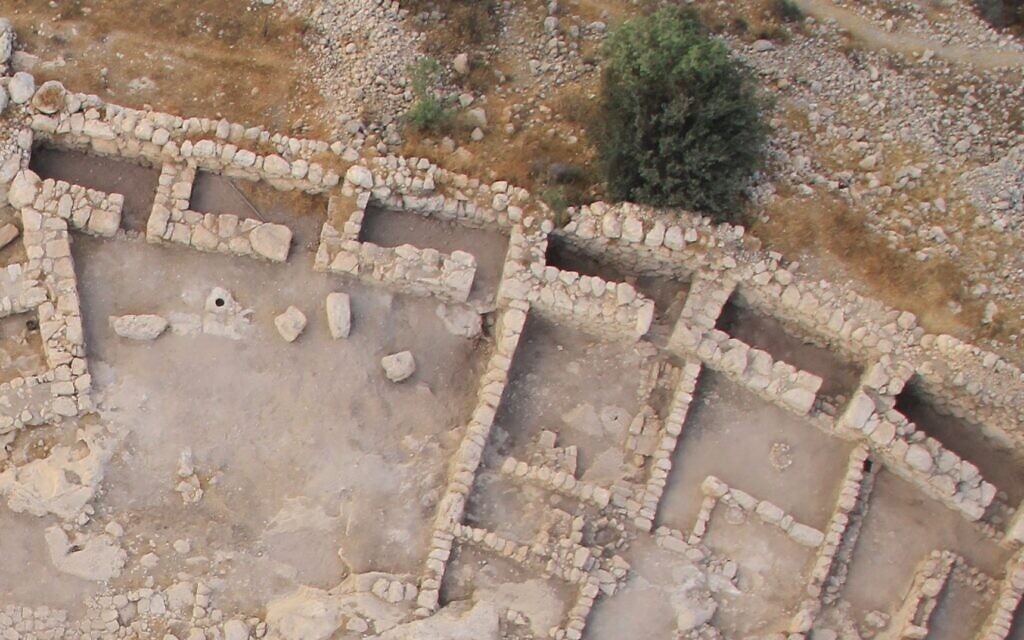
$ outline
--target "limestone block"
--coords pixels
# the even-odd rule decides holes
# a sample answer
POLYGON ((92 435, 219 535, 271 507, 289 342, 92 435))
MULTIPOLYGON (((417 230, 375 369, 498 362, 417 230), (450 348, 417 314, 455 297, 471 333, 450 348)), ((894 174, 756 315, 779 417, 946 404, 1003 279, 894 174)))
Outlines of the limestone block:
POLYGON ((121 217, 120 212, 116 210, 106 209, 101 208, 99 209, 93 209, 88 221, 87 226, 88 231, 96 235, 104 237, 110 237, 115 235, 120 225, 121 217))
POLYGON ((292 342, 296 340, 305 328, 307 323, 307 318, 300 310, 293 306, 289 306, 287 310, 276 317, 274 321, 277 329, 282 338, 288 342, 292 342))
POLYGON ((381 365, 384 370, 386 377, 393 382, 401 382, 412 376, 416 369, 414 357, 410 351, 404 351, 386 356, 381 359, 381 365))
POLYGON ((34 78, 31 74, 24 72, 16 72, 8 83, 8 90, 11 101, 17 104, 23 104, 29 101, 35 92, 35 82, 34 78))
POLYGON ((22 170, 16 174, 9 189, 8 198, 10 205, 16 209, 32 206, 36 198, 40 188, 41 182, 37 174, 29 170, 22 170))
POLYGON ((374 185, 373 173, 366 167, 359 165, 352 165, 347 171, 345 175, 345 180, 353 185, 361 187, 365 189, 372 189, 374 185))
POLYGON ((64 87, 59 81, 51 80, 44 82, 36 92, 32 100, 32 106, 42 113, 50 115, 54 114, 61 110, 65 107, 65 98, 66 92, 64 87))
POLYGON ((292 236, 291 229, 283 225, 271 223, 263 223, 252 230, 249 235, 249 241, 255 253, 274 262, 283 262, 287 260, 292 236))
POLYGON ((326 299, 326 310, 329 330, 333 338, 346 338, 350 335, 351 325, 351 306, 349 294, 338 292, 329 293, 326 299))
POLYGON ((110 316, 109 321, 112 328, 118 336, 129 339, 143 341, 153 340, 160 336, 166 329, 169 321, 159 315, 149 314, 135 315, 110 316))

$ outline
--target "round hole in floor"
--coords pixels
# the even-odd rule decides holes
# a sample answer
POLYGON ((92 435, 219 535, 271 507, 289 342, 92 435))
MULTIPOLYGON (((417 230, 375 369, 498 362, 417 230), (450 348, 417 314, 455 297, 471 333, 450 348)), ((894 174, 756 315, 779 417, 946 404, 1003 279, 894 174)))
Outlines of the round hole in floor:
POLYGON ((214 302, 217 307, 223 307, 225 304, 225 300, 222 298, 216 298, 214 302))
POLYGON ((39 326, 38 321, 34 319, 26 320, 25 324, 28 331, 34 331, 38 330, 39 326))

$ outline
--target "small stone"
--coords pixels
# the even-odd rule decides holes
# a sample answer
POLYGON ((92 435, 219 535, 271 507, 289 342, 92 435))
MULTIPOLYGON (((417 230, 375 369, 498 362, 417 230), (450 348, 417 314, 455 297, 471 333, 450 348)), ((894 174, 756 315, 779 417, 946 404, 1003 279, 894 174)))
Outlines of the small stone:
POLYGON ((461 53, 456 55, 453 61, 453 70, 460 75, 466 75, 470 72, 469 58, 467 53, 461 53))
POLYGON ((350 335, 351 325, 351 306, 349 294, 339 292, 329 293, 326 299, 326 309, 329 331, 334 339, 346 338, 350 335))
POLYGON ((488 123, 486 112, 483 108, 476 108, 467 110, 465 116, 467 125, 480 128, 486 127, 488 123))
POLYGON ((295 341, 306 327, 307 322, 307 318, 300 310, 293 306, 289 306, 287 310, 276 317, 274 321, 277 329, 282 338, 289 343, 295 341))
POLYGON ((111 316, 109 320, 111 327, 118 336, 128 339, 143 341, 153 340, 160 336, 167 328, 168 322, 165 318, 154 314, 111 316))
POLYGON ((412 376, 416 369, 414 357, 410 351, 405 351, 386 356, 381 359, 381 364, 388 379, 396 383, 401 382, 412 376))
POLYGON ((0 248, 6 247, 11 242, 18 237, 19 233, 20 233, 17 227, 13 223, 9 223, 0 228, 0 248))
POLYGON ((753 43, 752 47, 754 51, 759 53, 764 52, 772 51, 775 49, 775 45, 771 41, 763 39, 759 39, 753 43))

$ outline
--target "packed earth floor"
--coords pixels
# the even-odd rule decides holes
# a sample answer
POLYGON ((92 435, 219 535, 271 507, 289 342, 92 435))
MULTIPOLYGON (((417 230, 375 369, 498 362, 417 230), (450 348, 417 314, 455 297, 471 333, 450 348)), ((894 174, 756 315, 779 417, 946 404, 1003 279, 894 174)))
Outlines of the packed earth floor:
MULTIPOLYGON (((766 639, 1024 639, 1023 374, 999 355, 919 326, 916 317, 830 283, 800 277, 736 228, 686 213, 599 202, 573 209, 559 227, 550 208, 520 186, 457 174, 427 160, 279 133, 254 125, 128 108, 21 71, 4 75, 0 149, 0 639, 335 640, 363 638, 471 640, 766 639)), ((11 26, 2 24, 0 46, 10 58, 11 26)))

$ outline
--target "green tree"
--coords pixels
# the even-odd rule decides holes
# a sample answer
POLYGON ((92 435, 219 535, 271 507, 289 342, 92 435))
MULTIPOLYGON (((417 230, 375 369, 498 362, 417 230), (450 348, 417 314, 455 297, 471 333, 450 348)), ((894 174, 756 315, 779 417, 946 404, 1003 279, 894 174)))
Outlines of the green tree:
POLYGON ((710 38, 695 12, 668 8, 626 22, 611 35, 605 47, 606 64, 603 71, 599 147, 611 196, 659 206, 680 206, 707 212, 720 221, 730 220, 742 201, 743 188, 754 171, 761 165, 767 130, 761 116, 764 105, 749 69, 731 56, 725 44, 710 38))

